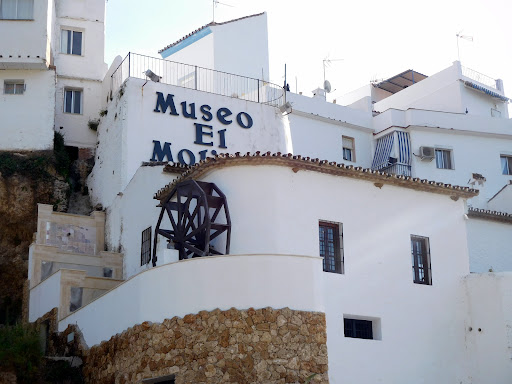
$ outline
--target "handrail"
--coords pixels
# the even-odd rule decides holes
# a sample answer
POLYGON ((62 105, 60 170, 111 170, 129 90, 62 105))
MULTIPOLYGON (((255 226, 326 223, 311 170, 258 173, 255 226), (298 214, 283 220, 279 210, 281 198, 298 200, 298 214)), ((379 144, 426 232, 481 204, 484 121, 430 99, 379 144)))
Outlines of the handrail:
POLYGON ((111 94, 115 93, 126 79, 130 77, 148 80, 148 70, 152 72, 157 76, 152 80, 162 83, 221 95, 264 104, 279 106, 284 102, 284 88, 263 80, 210 69, 198 66, 166 60, 129 52, 111 75, 111 94))

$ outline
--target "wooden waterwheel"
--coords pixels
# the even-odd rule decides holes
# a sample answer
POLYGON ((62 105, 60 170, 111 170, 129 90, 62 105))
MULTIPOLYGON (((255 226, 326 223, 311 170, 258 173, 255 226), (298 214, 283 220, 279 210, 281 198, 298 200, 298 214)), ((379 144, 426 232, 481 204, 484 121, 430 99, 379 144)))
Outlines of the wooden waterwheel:
POLYGON ((226 197, 218 187, 213 183, 191 180, 187 180, 177 184, 166 199, 161 202, 162 207, 155 230, 153 254, 153 266, 156 266, 157 258, 156 254, 157 236, 161 235, 167 239, 170 246, 179 251, 179 260, 188 258, 224 254, 214 248, 211 242, 225 232, 225 254, 229 254, 231 224, 226 197), (167 229, 161 228, 162 221, 166 214, 173 228, 167 229))

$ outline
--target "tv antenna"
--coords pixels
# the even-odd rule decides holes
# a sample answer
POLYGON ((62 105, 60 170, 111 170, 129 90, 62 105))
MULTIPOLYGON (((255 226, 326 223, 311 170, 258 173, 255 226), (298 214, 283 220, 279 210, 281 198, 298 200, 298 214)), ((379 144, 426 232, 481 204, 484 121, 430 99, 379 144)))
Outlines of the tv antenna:
POLYGON ((224 3, 221 2, 217 0, 212 0, 213 2, 212 6, 213 16, 213 22, 215 22, 215 9, 217 5, 218 4, 234 8, 234 6, 224 3))
POLYGON ((326 71, 326 67, 330 67, 333 61, 334 62, 338 61, 342 61, 345 59, 332 59, 326 58, 324 59, 323 60, 323 77, 324 81, 323 86, 324 84, 324 91, 325 89, 326 93, 330 93, 332 89, 330 82, 327 80, 326 79, 326 74, 325 76, 326 71))
POLYGON ((461 34, 463 30, 461 30, 456 34, 457 42, 458 62, 459 61, 460 63, 460 58, 459 43, 459 39, 463 39, 468 41, 473 42, 473 38, 472 36, 464 35, 461 34))

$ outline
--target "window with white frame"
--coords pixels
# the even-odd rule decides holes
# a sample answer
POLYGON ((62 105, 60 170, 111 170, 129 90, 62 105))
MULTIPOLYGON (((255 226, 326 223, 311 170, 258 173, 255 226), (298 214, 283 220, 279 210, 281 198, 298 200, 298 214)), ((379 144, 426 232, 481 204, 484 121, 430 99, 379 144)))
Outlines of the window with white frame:
POLYGON ((34 0, 0 0, 0 19, 7 20, 32 20, 33 16, 34 0))
POLYGON ((452 151, 447 149, 435 149, 436 167, 440 169, 453 169, 452 155, 452 151))
POLYGON ((411 252, 412 260, 413 282, 417 284, 432 285, 431 268, 430 254, 429 241, 428 237, 417 236, 415 235, 411 235, 411 252))
POLYGON ((66 88, 64 91, 64 112, 67 113, 78 114, 82 114, 83 92, 81 89, 72 89, 66 88))
POLYGON ((25 92, 25 87, 24 80, 4 80, 4 94, 17 95, 21 95, 25 92))
POLYGON ((328 272, 338 273, 340 274, 344 273, 343 246, 343 235, 342 224, 333 222, 319 221, 319 241, 320 255, 323 259, 323 271, 328 272))
POLYGON ((344 160, 351 161, 355 161, 355 151, 354 138, 346 136, 342 136, 343 157, 344 160))
POLYGON ((80 31, 65 29, 61 29, 61 53, 67 54, 78 55, 82 55, 82 51, 83 33, 80 31))
POLYGON ((500 156, 502 173, 504 175, 512 175, 512 155, 508 156, 506 155, 502 155, 500 156))

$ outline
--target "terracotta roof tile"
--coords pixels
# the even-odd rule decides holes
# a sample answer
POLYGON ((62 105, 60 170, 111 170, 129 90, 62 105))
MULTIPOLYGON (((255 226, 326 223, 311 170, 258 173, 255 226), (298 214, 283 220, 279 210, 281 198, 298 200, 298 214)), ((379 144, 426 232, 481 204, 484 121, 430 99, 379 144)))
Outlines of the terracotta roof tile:
MULTIPOLYGON (((184 166, 185 170, 179 177, 156 193, 154 198, 160 200, 165 199, 176 183, 189 179, 199 179, 213 169, 231 166, 250 164, 251 165, 276 165, 289 167, 295 172, 305 170, 372 181, 377 186, 392 185, 435 193, 449 195, 454 199, 463 198, 470 198, 478 195, 478 190, 464 187, 400 175, 396 175, 351 165, 340 164, 316 158, 304 157, 297 155, 266 152, 266 153, 259 152, 253 153, 249 152, 243 155, 238 152, 234 154, 219 154, 212 158, 207 158, 192 166, 184 166)), ((177 169, 173 166, 166 166, 163 171, 175 173, 177 169)))
POLYGON ((468 216, 471 217, 479 218, 497 221, 511 223, 512 225, 512 214, 507 213, 503 212, 488 210, 470 207, 468 210, 468 216))

